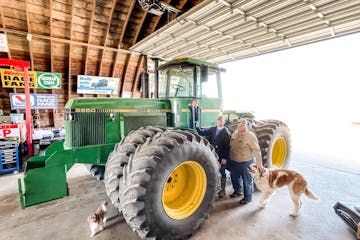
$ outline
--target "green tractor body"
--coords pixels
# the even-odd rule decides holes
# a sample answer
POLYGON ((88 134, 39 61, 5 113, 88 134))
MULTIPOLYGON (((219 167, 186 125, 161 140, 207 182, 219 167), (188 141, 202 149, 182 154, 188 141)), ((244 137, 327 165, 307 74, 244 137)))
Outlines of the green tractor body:
POLYGON ((215 64, 184 58, 171 61, 155 69, 154 98, 129 99, 125 98, 78 98, 69 100, 65 107, 65 142, 55 142, 46 149, 44 156, 34 156, 28 160, 24 177, 18 180, 21 207, 25 207, 67 196, 69 192, 66 180, 66 174, 75 163, 82 163, 91 165, 90 171, 102 168, 106 193, 113 206, 117 207, 130 227, 143 239, 186 239, 196 231, 207 217, 217 195, 220 184, 219 164, 215 149, 206 139, 197 134, 197 127, 206 127, 215 126, 217 116, 221 114, 225 115, 229 129, 235 131, 238 118, 247 118, 257 137, 262 153, 263 164, 268 167, 284 167, 288 162, 290 150, 290 137, 287 126, 282 122, 275 120, 255 121, 252 113, 234 111, 222 112, 221 69, 215 64), (195 98, 201 109, 191 107, 195 98))
POLYGON ((130 132, 144 126, 157 126, 175 129, 187 129, 190 125, 190 111, 188 106, 194 98, 198 99, 202 110, 199 126, 211 126, 216 124, 215 118, 221 113, 222 102, 219 75, 219 69, 214 64, 188 59, 170 62, 160 67, 159 91, 157 99, 98 98, 82 98, 70 99, 65 106, 65 142, 56 142, 47 148, 44 156, 35 156, 28 159, 24 178, 18 180, 18 185, 22 207, 30 206, 39 203, 59 198, 69 194, 66 181, 66 172, 76 163, 95 164, 104 165, 115 144, 130 132))

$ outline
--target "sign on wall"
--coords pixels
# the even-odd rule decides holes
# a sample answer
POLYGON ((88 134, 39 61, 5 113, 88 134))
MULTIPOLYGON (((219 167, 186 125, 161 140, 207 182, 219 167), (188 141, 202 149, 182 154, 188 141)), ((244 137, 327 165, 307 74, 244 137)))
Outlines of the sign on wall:
POLYGON ((2 34, 4 33, 0 34, 0 52, 8 52, 8 44, 6 34, 2 34))
POLYGON ((0 139, 11 138, 16 137, 17 139, 20 135, 19 129, 17 124, 1 124, 0 127, 0 139))
POLYGON ((97 76, 92 76, 78 75, 77 78, 77 93, 80 94, 104 94, 117 95, 118 93, 119 84, 120 80, 119 78, 101 77, 97 76))
MULTIPOLYGON (((61 89, 61 83, 60 85, 61 77, 61 73, 51 73, 41 72, 29 71, 29 87, 37 89, 61 89)), ((1 74, 2 86, 5 88, 25 88, 24 73, 21 71, 17 71, 9 69, 1 69, 1 74)))
POLYGON ((61 74, 59 73, 54 73, 40 72, 36 72, 37 82, 39 90, 40 89, 61 89, 61 83, 60 85, 61 78, 61 74))
MULTIPOLYGON (((31 109, 56 109, 58 106, 58 96, 55 94, 30 94, 30 105, 31 109)), ((25 109, 26 107, 26 103, 25 94, 11 93, 10 94, 10 98, 11 108, 12 110, 21 109, 25 109)))

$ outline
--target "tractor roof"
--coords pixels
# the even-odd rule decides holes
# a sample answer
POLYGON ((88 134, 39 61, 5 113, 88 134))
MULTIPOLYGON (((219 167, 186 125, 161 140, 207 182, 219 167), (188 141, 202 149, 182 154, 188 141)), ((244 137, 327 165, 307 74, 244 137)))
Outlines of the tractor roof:
POLYGON ((219 66, 213 63, 208 62, 192 58, 177 58, 175 59, 165 63, 160 66, 160 69, 169 66, 174 65, 178 65, 182 63, 186 63, 190 64, 199 65, 199 66, 204 65, 213 68, 218 69, 222 71, 225 69, 219 68, 219 66))

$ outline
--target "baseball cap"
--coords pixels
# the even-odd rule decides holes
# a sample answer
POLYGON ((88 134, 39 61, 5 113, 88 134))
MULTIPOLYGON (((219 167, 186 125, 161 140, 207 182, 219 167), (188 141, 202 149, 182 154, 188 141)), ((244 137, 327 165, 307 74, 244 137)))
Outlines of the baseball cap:
POLYGON ((220 120, 225 121, 225 120, 224 116, 219 116, 218 115, 217 120, 220 120))

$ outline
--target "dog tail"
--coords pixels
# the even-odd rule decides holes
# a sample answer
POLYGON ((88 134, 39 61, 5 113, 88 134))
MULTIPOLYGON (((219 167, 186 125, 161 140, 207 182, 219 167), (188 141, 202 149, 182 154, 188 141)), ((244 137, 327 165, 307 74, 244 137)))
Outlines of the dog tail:
POLYGON ((314 194, 307 188, 305 190, 305 194, 308 198, 312 199, 317 200, 320 198, 314 194))

